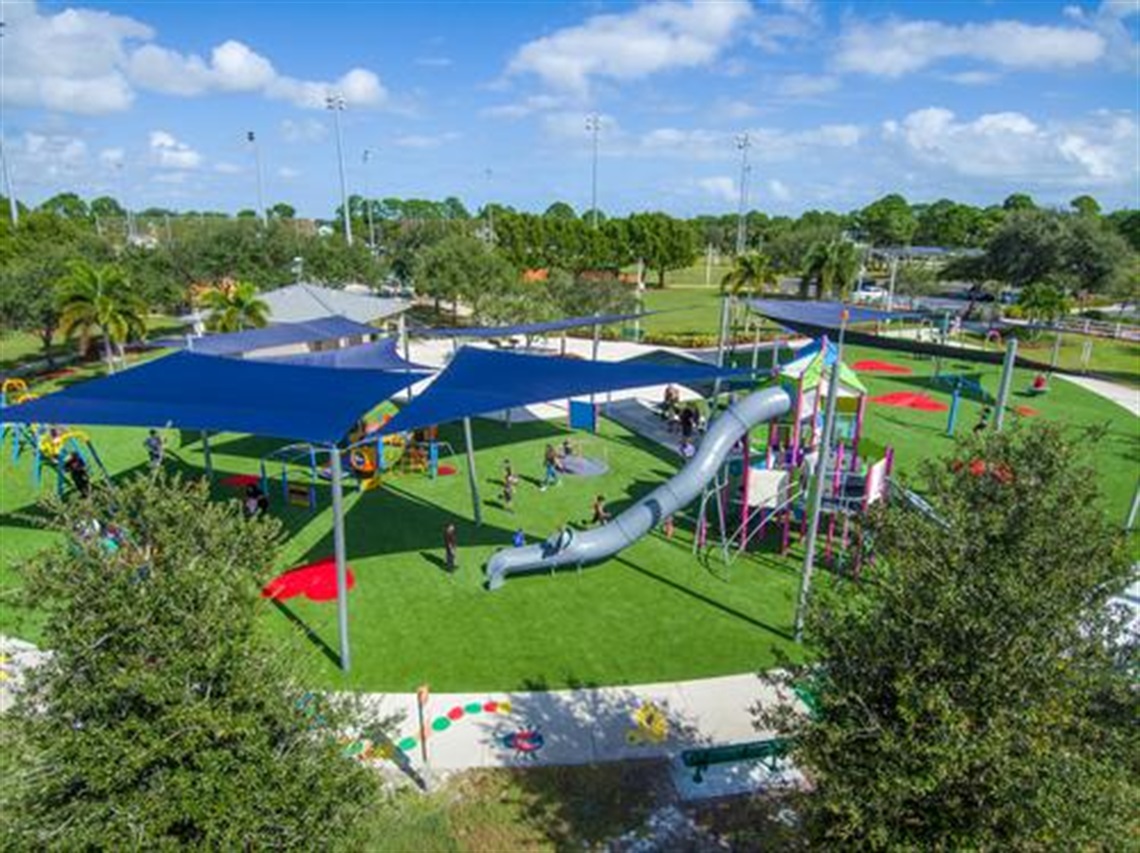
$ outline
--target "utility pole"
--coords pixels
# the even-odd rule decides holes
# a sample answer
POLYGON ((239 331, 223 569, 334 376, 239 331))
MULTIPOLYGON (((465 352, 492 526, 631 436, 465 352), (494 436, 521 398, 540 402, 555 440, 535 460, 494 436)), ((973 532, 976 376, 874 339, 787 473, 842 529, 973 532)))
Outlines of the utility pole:
POLYGON ((745 133, 736 137, 736 146, 741 153, 741 169, 739 191, 738 216, 736 242, 736 254, 738 258, 744 254, 746 243, 746 225, 745 220, 747 200, 747 184, 750 168, 748 162, 748 150, 751 144, 749 134, 745 133))
POLYGON ((254 155, 256 179, 257 199, 257 208, 264 227, 268 228, 268 213, 264 203, 262 173, 262 169, 259 148, 254 131, 247 131, 247 139, 251 146, 254 155))
POLYGON ((373 214, 373 203, 370 194, 371 182, 367 171, 367 167, 370 161, 372 153, 371 149, 364 149, 362 158, 365 169, 365 200, 371 249, 374 253, 376 249, 376 235, 373 214))
POLYGON ((597 173, 600 118, 595 112, 586 117, 586 128, 592 135, 592 171, 591 194, 591 219, 592 228, 596 229, 598 225, 597 192, 597 173))
MULTIPOLYGON (((803 632, 816 548, 826 470, 830 460, 836 413, 836 404, 839 391, 839 378, 848 313, 844 307, 836 348, 836 358, 830 369, 823 435, 817 451, 816 467, 810 486, 808 514, 809 524, 801 582, 794 623, 794 638, 797 643, 802 642, 803 632)), ((826 361, 826 352, 821 355, 826 361)), ((821 383, 816 393, 823 387, 821 383)))
POLYGON ((340 113, 346 109, 346 101, 340 93, 331 93, 326 96, 326 108, 333 112, 338 161, 338 165, 342 203, 342 213, 345 241, 350 248, 353 244, 353 240, 351 228, 351 213, 349 207, 341 131, 340 113))
MULTIPOLYGON (((0 160, 5 188, 5 192, 8 198, 11 222, 14 229, 19 227, 19 210, 12 183, 8 155, 4 147, 6 136, 1 116, 0 118, 0 160)), ((4 36, 5 22, 0 21, 0 39, 4 36)))

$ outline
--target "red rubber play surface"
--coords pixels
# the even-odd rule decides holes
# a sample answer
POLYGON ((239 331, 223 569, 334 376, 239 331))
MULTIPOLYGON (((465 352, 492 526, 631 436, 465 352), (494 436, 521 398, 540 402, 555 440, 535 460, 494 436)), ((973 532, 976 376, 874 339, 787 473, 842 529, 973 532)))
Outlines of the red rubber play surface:
POLYGON ((895 392, 888 394, 870 398, 872 403, 886 406, 916 409, 922 411, 943 412, 948 410, 948 406, 922 393, 906 392, 895 392))
POLYGON ((852 365, 853 369, 860 372, 872 372, 897 375, 912 375, 913 371, 911 368, 885 361, 873 360, 862 360, 856 362, 852 365))
POLYGON ((221 485, 229 487, 244 487, 250 485, 260 485, 261 479, 259 476, 247 474, 235 474, 223 478, 219 481, 221 485))
POLYGON ((457 470, 454 466, 445 464, 440 464, 437 470, 438 476, 451 476, 456 474, 457 470))
POLYGON ((1012 408, 1019 415, 1025 417, 1030 417, 1038 415, 1039 411, 1031 407, 1024 405, 1017 405, 1012 408))
MULTIPOLYGON (((284 573, 268 583, 262 590, 262 597, 283 600, 302 595, 315 602, 331 601, 336 599, 336 568, 334 559, 328 558, 284 573)), ((347 574, 347 589, 353 589, 355 582, 353 571, 348 567, 347 574)))

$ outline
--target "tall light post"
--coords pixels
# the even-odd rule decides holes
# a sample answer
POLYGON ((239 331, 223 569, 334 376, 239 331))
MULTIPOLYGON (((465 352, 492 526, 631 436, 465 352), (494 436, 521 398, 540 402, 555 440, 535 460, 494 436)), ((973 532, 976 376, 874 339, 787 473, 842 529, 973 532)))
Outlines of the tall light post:
POLYGON ((340 93, 329 93, 326 98, 326 107, 333 113, 338 160, 338 164, 342 203, 342 209, 344 228, 344 234, 347 245, 351 247, 353 243, 351 227, 351 218, 349 206, 341 132, 340 113, 346 109, 346 101, 340 93))
POLYGON ((19 215, 18 206, 13 188, 9 167, 8 156, 4 147, 4 134, 2 129, 0 129, 0 166, 2 166, 5 189, 8 201, 13 228, 18 228, 19 224, 19 215))
POLYGON ((252 149, 255 163, 256 183, 258 211, 262 220, 264 227, 268 228, 268 212, 264 202, 262 168, 259 148, 254 131, 247 131, 247 139, 252 149))
POLYGON ((362 161, 365 168, 365 185, 364 189, 365 195, 365 201, 369 231, 370 247, 374 253, 376 249, 376 235, 373 214, 373 204, 370 194, 371 183, 368 176, 367 167, 372 156, 372 149, 364 149, 362 157, 362 161))
POLYGON ((486 203, 487 221, 487 242, 493 244, 494 242, 494 232, 493 203, 490 190, 493 173, 490 168, 485 168, 484 174, 488 184, 488 199, 486 203))
POLYGON ((601 125, 600 118, 595 112, 586 117, 586 128, 592 135, 592 165, 591 188, 591 226, 596 229, 598 224, 597 191, 597 174, 599 135, 601 125))
POLYGON ((118 189, 121 199, 121 205, 124 211, 125 217, 125 221, 126 237, 128 244, 134 243, 135 237, 135 227, 132 215, 126 198, 124 174, 124 164, 122 160, 117 160, 114 165, 116 172, 118 189))
POLYGON ((739 258, 744 253, 746 242, 745 210, 747 203, 747 184, 750 168, 748 162, 748 150, 751 144, 749 134, 745 133, 736 137, 735 142, 736 146, 741 153, 741 169, 739 191, 738 214, 736 241, 736 254, 739 258))

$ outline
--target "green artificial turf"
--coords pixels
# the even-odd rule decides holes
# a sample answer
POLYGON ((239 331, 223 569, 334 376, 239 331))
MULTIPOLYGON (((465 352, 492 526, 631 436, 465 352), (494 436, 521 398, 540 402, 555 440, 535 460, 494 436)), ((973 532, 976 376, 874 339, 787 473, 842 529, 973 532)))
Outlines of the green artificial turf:
MULTIPOLYGON (((397 475, 381 490, 348 496, 346 521, 349 561, 358 582, 350 595, 353 665, 350 677, 342 676, 335 665, 336 603, 297 599, 265 606, 265 623, 306 680, 314 685, 402 691, 426 682, 436 691, 506 689, 641 683, 765 669, 795 650, 789 639, 800 555, 753 554, 727 567, 692 556, 688 524, 681 523, 672 542, 655 532, 608 562, 582 571, 512 579, 495 594, 482 590, 482 565, 521 526, 532 542, 567 521, 580 525, 589 517, 591 497, 602 492, 615 512, 669 477, 676 469, 676 456, 604 420, 600 436, 574 435, 587 455, 606 459, 611 469, 604 477, 573 480, 543 493, 537 489, 543 446, 568 434, 559 423, 517 423, 510 427, 478 418, 475 423, 478 479, 484 503, 484 526, 473 526, 464 458, 447 459, 459 473, 432 480, 423 475, 397 475), (498 503, 502 462, 509 457, 522 478, 513 515, 498 503), (454 520, 460 540, 459 572, 451 577, 442 570, 442 527, 454 520)), ((1124 519, 1140 459, 1140 437, 1135 418, 1114 404, 1057 378, 1046 397, 1014 397, 1014 403, 1039 410, 1038 419, 1063 421, 1091 454, 1105 497, 1105 512, 1124 519), (1084 431, 1093 426, 1102 428, 1094 439, 1084 431)), ((12 567, 49 541, 34 525, 35 507, 27 463, 13 466, 7 446, 0 462, 0 632, 37 639, 37 617, 12 597, 18 582, 12 567)), ((913 475, 922 459, 951 452, 952 440, 945 436, 946 414, 870 405, 866 423, 866 451, 894 445, 899 474, 913 475)), ((328 487, 322 484, 316 513, 273 503, 290 531, 279 562, 282 569, 332 555, 328 487)), ((873 396, 901 390, 920 391, 948 403, 948 391, 927 386, 935 362, 905 355, 850 347, 847 362, 873 357, 914 368, 910 378, 863 374, 873 396)), ((143 429, 89 429, 109 468, 116 474, 144 470, 143 429)), ((259 458, 281 442, 224 434, 212 440, 217 474, 256 472, 259 458)), ((171 466, 196 475, 203 462, 197 436, 170 431, 171 466)), ((996 391, 998 367, 949 363, 942 367, 976 376, 989 391, 996 391)), ((958 430, 965 433, 976 423, 980 404, 966 399, 959 414, 958 430)), ((458 429, 443 429, 441 437, 462 448, 458 429)), ((1028 388, 1032 375, 1018 371, 1015 392, 1028 388)), ((219 500, 233 493, 217 485, 219 500)))

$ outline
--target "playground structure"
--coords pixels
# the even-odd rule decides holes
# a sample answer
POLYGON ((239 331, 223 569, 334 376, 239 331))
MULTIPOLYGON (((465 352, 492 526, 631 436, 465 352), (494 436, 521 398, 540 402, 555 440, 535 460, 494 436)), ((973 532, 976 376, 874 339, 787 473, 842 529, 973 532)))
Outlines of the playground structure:
MULTIPOLYGON (((340 449, 346 481, 350 476, 363 492, 382 486, 385 477, 398 474, 426 474, 431 477, 454 473, 454 469, 440 464, 440 459, 455 453, 449 442, 439 440, 436 426, 406 434, 381 435, 379 430, 392 417, 385 414, 379 421, 361 420, 349 434, 347 443, 340 449)), ((302 442, 283 446, 265 455, 260 464, 262 491, 270 494, 270 466, 280 462, 280 495, 286 504, 311 510, 317 509, 318 484, 331 478, 331 466, 318 461, 321 455, 328 456, 328 448, 302 442)))
POLYGON ((722 475, 706 490, 699 513, 693 552, 708 546, 709 509, 719 526, 721 555, 726 564, 747 550, 775 524, 781 530, 779 550, 782 555, 789 550, 793 528, 798 526, 801 540, 806 534, 808 487, 819 465, 823 465, 821 510, 826 518, 824 556, 828 560, 847 551, 854 527, 871 505, 885 497, 894 451, 887 447, 884 457, 873 461, 860 454, 868 392, 853 370, 838 360, 836 348, 825 336, 798 350, 792 360, 780 367, 773 381, 793 401, 786 414, 769 422, 767 442, 757 449, 748 433, 742 437, 722 475), (834 434, 828 459, 820 460, 829 373, 834 368, 839 371, 834 434))
MULTIPOLYGON (((30 455, 32 459, 31 471, 33 484, 37 490, 42 486, 44 468, 55 470, 57 493, 61 496, 66 492, 68 480, 66 462, 75 453, 89 469, 93 463, 107 480, 109 476, 89 435, 82 431, 59 425, 48 426, 32 423, 27 424, 3 422, 0 426, 0 451, 6 442, 11 441, 11 457, 13 464, 18 464, 22 456, 30 455)), ((0 409, 5 409, 37 398, 24 381, 17 378, 8 378, 0 386, 0 409)))

